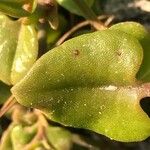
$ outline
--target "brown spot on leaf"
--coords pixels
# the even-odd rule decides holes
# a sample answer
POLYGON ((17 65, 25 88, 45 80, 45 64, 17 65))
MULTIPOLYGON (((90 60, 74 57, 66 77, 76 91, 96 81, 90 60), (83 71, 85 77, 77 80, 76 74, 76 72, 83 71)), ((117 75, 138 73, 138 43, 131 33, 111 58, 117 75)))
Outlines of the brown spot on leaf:
POLYGON ((79 56, 80 52, 79 50, 74 50, 73 53, 75 57, 78 56, 79 56))
POLYGON ((119 50, 116 52, 117 56, 121 56, 122 55, 122 51, 120 50, 119 50))

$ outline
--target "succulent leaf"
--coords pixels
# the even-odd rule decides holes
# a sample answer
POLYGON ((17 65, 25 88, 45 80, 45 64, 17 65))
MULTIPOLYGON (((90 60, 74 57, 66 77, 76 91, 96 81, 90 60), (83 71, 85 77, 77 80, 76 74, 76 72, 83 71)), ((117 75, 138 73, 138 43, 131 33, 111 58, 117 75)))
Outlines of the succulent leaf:
POLYGON ((16 125, 11 131, 11 137, 13 150, 16 150, 23 149, 25 145, 29 143, 35 135, 36 132, 33 130, 34 131, 30 130, 32 131, 29 130, 29 131, 24 128, 26 127, 24 127, 20 124, 16 125))
POLYGON ((58 150, 70 150, 72 145, 72 134, 68 131, 62 128, 58 127, 49 126, 46 130, 47 134, 47 137, 50 143, 52 143, 53 146, 58 150))
POLYGON ((110 28, 113 29, 114 31, 114 29, 122 31, 126 33, 130 34, 139 40, 140 44, 141 44, 143 49, 144 55, 143 61, 139 71, 138 71, 137 75, 137 79, 141 80, 145 82, 150 82, 150 60, 149 62, 150 56, 150 35, 146 29, 141 24, 134 22, 122 22, 124 23, 119 23, 115 25, 114 25, 110 28))
POLYGON ((16 125, 12 123, 6 131, 4 132, 0 142, 0 150, 12 150, 12 145, 11 136, 11 132, 12 130, 15 126, 16 125))
POLYGON ((24 25, 17 21, 10 20, 9 18, 3 15, 0 15, 0 64, 0 69, 1 67, 0 74, 0 80, 6 83, 7 84, 13 84, 17 83, 20 79, 24 77, 24 76, 36 60, 38 51, 38 44, 36 31, 32 25, 24 25))
POLYGON ((146 139, 150 134, 150 119, 140 106, 140 99, 144 96, 142 92, 143 86, 138 84, 136 76, 142 62, 143 56, 143 50, 139 41, 133 36, 125 32, 109 29, 105 30, 83 35, 72 39, 57 47, 47 53, 38 60, 24 79, 12 88, 12 92, 19 103, 28 107, 34 107, 41 110, 51 119, 65 125, 92 130, 96 132, 107 136, 113 139, 126 142, 129 141, 140 141, 146 139))

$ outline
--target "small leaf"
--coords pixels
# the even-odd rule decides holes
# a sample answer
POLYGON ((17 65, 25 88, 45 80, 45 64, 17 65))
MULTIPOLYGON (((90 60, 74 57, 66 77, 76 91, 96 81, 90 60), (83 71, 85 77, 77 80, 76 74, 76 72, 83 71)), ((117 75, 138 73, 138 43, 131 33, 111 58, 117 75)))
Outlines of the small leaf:
POLYGON ((0 15, 0 69, 1 67, 0 74, 0 80, 8 84, 14 84, 24 77, 24 76, 33 64, 35 61, 37 57, 38 47, 38 43, 36 31, 32 25, 27 25, 27 26, 22 24, 18 21, 13 21, 11 20, 7 17, 3 15, 0 15))
POLYGON ((60 150, 70 150, 72 145, 72 134, 68 131, 64 129, 59 127, 54 127, 50 126, 46 129, 47 137, 49 141, 55 148, 55 149, 60 150))
POLYGON ((30 143, 33 138, 36 134, 37 133, 33 130, 32 132, 31 128, 29 131, 29 128, 33 127, 31 126, 32 127, 28 127, 28 130, 24 127, 23 126, 18 124, 19 125, 17 125, 12 129, 11 133, 11 137, 13 150, 16 150, 23 149, 26 144, 30 143))
POLYGON ((37 55, 38 45, 36 32, 33 26, 26 26, 22 25, 20 28, 20 32, 18 38, 18 43, 16 48, 16 52, 14 58, 12 67, 11 72, 11 80, 13 84, 17 83, 18 81, 22 79, 27 72, 35 61, 36 61, 37 55))
POLYGON ((2 139, 1 137, 0 150, 12 150, 12 145, 11 136, 11 132, 15 125, 15 124, 12 123, 9 127, 3 134, 2 139))
POLYGON ((11 95, 10 88, 12 87, 10 87, 5 84, 1 82, 0 83, 0 104, 3 104, 11 95))
POLYGON ((142 64, 139 71, 138 71, 137 75, 137 79, 141 80, 145 82, 150 82, 150 60, 149 62, 150 56, 150 35, 142 25, 138 23, 134 22, 123 22, 125 23, 120 23, 113 26, 110 28, 114 30, 114 29, 122 31, 126 33, 130 34, 138 39, 142 46, 144 51, 144 56, 142 64))
MULTIPOLYGON (((75 0, 56 0, 61 6, 65 8, 72 13, 79 15, 84 17, 84 15, 80 10, 74 1, 75 0)), ((94 1, 95 0, 83 0, 91 7, 94 1)))
POLYGON ((38 108, 42 111, 51 119, 55 121, 69 126, 88 129, 107 136, 112 139, 127 142, 145 140, 150 134, 150 120, 147 114, 142 109, 140 106, 140 100, 143 96, 141 91, 142 87, 136 80, 136 75, 142 62, 143 56, 143 50, 138 40, 129 34, 120 31, 109 29, 105 30, 83 35, 69 40, 45 54, 37 61, 23 80, 13 87, 11 91, 19 103, 28 107, 38 108))
POLYGON ((4 13, 5 14, 15 17, 22 17, 30 15, 35 9, 37 5, 37 0, 1 0, 0 3, 0 11, 4 13))
POLYGON ((14 122, 10 124, 8 128, 3 134, 1 139, 0 150, 17 150, 22 149, 24 148, 26 144, 30 143, 32 139, 33 139, 36 134, 37 130, 34 125, 30 126, 24 126, 18 123, 18 122, 14 122))

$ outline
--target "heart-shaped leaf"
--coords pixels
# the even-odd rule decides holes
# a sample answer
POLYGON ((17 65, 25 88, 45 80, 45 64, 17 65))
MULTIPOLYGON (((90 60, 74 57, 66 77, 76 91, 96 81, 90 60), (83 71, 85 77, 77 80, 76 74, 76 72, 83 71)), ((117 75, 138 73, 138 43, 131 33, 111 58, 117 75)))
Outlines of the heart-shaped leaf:
MULTIPOLYGON (((84 15, 74 1, 75 0, 56 0, 61 6, 65 8, 69 11, 73 13, 84 17, 84 15)), ((92 5, 94 1, 95 0, 84 0, 87 4, 88 6, 92 6, 92 5)))
POLYGON ((30 15, 35 9, 37 5, 37 0, 1 0, 0 3, 0 11, 4 13, 5 14, 15 17, 22 17, 30 15))
POLYGON ((107 29, 105 30, 83 35, 67 41, 60 46, 55 48, 43 56, 38 60, 24 79, 12 88, 12 93, 19 103, 28 107, 34 107, 41 110, 51 119, 68 126, 89 129, 119 141, 140 141, 146 139, 150 134, 150 120, 147 114, 142 109, 140 106, 140 99, 145 96, 149 90, 144 89, 148 87, 144 85, 138 85, 138 81, 136 79, 136 75, 142 62, 143 56, 143 50, 141 45, 135 37, 131 35, 118 30, 107 29))
POLYGON ((38 47, 38 43, 36 31, 32 25, 28 25, 28 26, 22 24, 18 21, 13 21, 11 20, 7 17, 3 15, 0 15, 0 69, 1 67, 0 74, 0 80, 8 84, 14 84, 24 77, 24 76, 33 64, 35 61, 37 57, 38 47))
POLYGON ((123 22, 125 23, 120 23, 113 26, 111 27, 114 31, 114 29, 122 31, 127 33, 130 34, 138 39, 142 46, 144 51, 144 56, 142 64, 140 69, 137 75, 137 79, 141 80, 145 82, 150 82, 150 60, 149 62, 150 56, 150 35, 141 24, 134 22, 123 22))

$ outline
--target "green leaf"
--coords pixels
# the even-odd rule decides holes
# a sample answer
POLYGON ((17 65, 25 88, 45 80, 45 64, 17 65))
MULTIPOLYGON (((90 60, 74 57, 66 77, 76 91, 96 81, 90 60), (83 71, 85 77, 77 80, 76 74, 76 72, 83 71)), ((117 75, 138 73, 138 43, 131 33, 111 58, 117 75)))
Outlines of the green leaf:
POLYGON ((127 142, 145 140, 150 134, 150 120, 147 114, 142 109, 140 106, 140 99, 144 96, 141 90, 143 86, 137 84, 136 75, 142 62, 143 51, 142 47, 137 39, 130 35, 121 31, 107 29, 107 30, 95 32, 93 33, 82 35, 67 41, 60 46, 55 48, 44 55, 38 60, 23 80, 13 87, 11 91, 18 102, 25 106, 37 108, 44 112, 50 119, 68 126, 88 129, 107 136, 112 139, 127 142))
POLYGON ((26 146, 25 145, 29 144, 36 134, 37 130, 34 125, 30 126, 24 126, 20 123, 16 122, 14 122, 10 124, 8 128, 3 134, 1 139, 0 150, 17 150, 22 149, 26 146))
POLYGON ((10 87, 5 84, 1 82, 0 83, 0 104, 3 104, 11 95, 10 88, 12 87, 10 87))
POLYGON ((15 17, 18 17, 16 18, 27 16, 31 14, 35 9, 37 5, 37 0, 1 0, 0 3, 0 11, 4 13, 5 14, 15 17))
POLYGON ((138 39, 142 46, 144 51, 144 56, 142 64, 140 69, 138 73, 137 74, 137 79, 141 80, 145 82, 150 82, 150 60, 149 62, 150 56, 150 35, 142 25, 138 23, 134 22, 123 22, 125 23, 120 23, 115 25, 110 28, 112 29, 119 30, 127 33, 130 34, 138 39))
POLYGON ((3 15, 0 15, 0 69, 1 67, 0 74, 0 80, 1 80, 7 84, 13 84, 17 83, 20 79, 22 79, 27 72, 36 60, 37 56, 38 48, 38 43, 36 31, 32 25, 27 25, 27 26, 22 24, 18 21, 13 21, 11 20, 7 17, 3 15))
POLYGON ((50 126, 46 129, 47 137, 49 141, 55 148, 55 149, 60 150, 70 150, 72 145, 72 134, 68 131, 64 129, 59 127, 54 127, 50 126))
MULTIPOLYGON (((61 6, 65 8, 72 13, 79 15, 84 17, 84 15, 78 7, 74 1, 75 0, 56 0, 61 6)), ((95 0, 84 0, 88 5, 89 6, 91 7, 94 1, 95 0)))
POLYGON ((9 127, 3 134, 2 139, 1 137, 0 150, 12 150, 12 145, 11 136, 11 132, 15 125, 15 124, 12 123, 9 127))
POLYGON ((27 129, 21 125, 17 124, 19 125, 17 125, 12 129, 11 133, 11 137, 13 150, 16 150, 23 149, 25 145, 29 143, 33 139, 36 134, 34 133, 37 133, 33 130, 31 130, 31 128, 32 126, 27 129))

